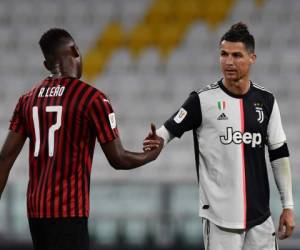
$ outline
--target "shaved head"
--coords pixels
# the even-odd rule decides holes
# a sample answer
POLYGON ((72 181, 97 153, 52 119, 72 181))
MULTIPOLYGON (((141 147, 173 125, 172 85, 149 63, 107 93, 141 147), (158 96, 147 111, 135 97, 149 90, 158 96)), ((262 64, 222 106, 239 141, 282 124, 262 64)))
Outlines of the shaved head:
POLYGON ((45 32, 40 39, 39 44, 45 58, 44 65, 52 74, 70 76, 80 78, 82 73, 82 60, 81 55, 77 46, 76 45, 74 40, 70 33, 63 29, 57 28, 53 28, 45 32))
POLYGON ((57 28, 52 28, 43 34, 39 42, 39 44, 43 53, 45 57, 46 58, 50 56, 54 56, 58 53, 59 48, 65 45, 74 40, 73 38, 66 30, 57 28))

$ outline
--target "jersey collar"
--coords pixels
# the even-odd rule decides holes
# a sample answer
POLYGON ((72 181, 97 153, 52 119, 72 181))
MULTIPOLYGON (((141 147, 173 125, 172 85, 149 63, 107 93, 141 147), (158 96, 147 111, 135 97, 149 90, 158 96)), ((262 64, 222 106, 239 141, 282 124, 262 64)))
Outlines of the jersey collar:
POLYGON ((219 80, 218 83, 218 84, 223 91, 230 96, 234 98, 244 98, 249 95, 252 91, 253 87, 253 84, 251 80, 250 82, 250 87, 248 91, 244 94, 240 95, 235 94, 231 92, 224 86, 223 82, 223 78, 219 80))

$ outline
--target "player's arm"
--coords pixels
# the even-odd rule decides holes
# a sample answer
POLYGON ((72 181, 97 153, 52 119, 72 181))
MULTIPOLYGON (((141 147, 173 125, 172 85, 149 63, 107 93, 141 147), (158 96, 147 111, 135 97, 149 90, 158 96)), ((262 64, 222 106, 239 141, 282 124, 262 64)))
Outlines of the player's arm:
MULTIPOLYGON (((156 135, 164 139, 164 146, 168 143, 175 137, 179 138, 186 132, 198 128, 201 124, 202 120, 200 104, 199 96, 196 92, 192 92, 190 95, 178 111, 173 114, 156 132, 156 135)), ((152 140, 155 138, 151 132, 145 139, 143 145, 143 150, 147 150, 151 149, 152 140)))
POLYGON ((268 127, 269 155, 272 168, 275 180, 281 199, 283 210, 280 217, 279 226, 279 238, 284 239, 290 237, 293 233, 295 227, 294 210, 293 212, 294 205, 292 191, 292 181, 290 164, 289 153, 288 147, 286 142, 286 137, 282 127, 281 119, 279 109, 275 99, 268 127))
MULTIPOLYGON (((162 138, 158 137, 153 142, 153 146, 154 150, 150 152, 131 152, 125 149, 124 148, 119 137, 119 133, 117 127, 115 115, 110 102, 104 94, 99 94, 99 96, 92 101, 88 109, 87 118, 90 122, 91 127, 95 134, 110 165, 116 169, 120 169, 127 170, 139 167, 155 159, 161 151, 163 144, 162 138)), ((153 125, 150 127, 155 134, 155 126, 153 125)))
POLYGON ((282 213, 280 217, 279 226, 279 238, 284 239, 290 237, 293 233, 295 227, 294 210, 293 212, 294 205, 292 191, 292 181, 290 163, 287 144, 285 142, 277 148, 269 150, 270 160, 271 158, 271 164, 275 180, 280 196, 282 204, 283 209, 282 213))
POLYGON ((24 144, 26 140, 26 136, 23 135, 18 133, 12 132, 10 131, 7 136, 6 140, 1 150, 0 155, 0 199, 4 189, 11 169, 24 144))
MULTIPOLYGON (((121 141, 119 137, 107 143, 101 145, 107 159, 112 167, 119 170, 128 170, 133 169, 139 167, 156 159, 160 152, 163 146, 163 139, 157 136, 156 135, 156 139, 152 141, 152 146, 153 150, 145 152, 130 152, 123 148, 121 141)), ((151 128, 154 135, 156 130, 154 124, 151 128)))

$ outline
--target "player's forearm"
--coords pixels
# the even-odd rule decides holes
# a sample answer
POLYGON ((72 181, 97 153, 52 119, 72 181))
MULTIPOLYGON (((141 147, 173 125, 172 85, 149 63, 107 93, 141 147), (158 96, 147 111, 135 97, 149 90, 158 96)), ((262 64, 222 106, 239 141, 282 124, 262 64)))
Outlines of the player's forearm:
POLYGON ((11 167, 11 163, 1 155, 0 156, 0 200, 2 195, 2 194, 7 182, 7 181, 11 167))
POLYGON ((271 162, 272 167, 276 184, 279 191, 283 208, 293 208, 294 206, 292 191, 292 181, 290 165, 289 157, 284 157, 275 160, 271 162))
POLYGON ((155 152, 144 152, 142 153, 126 151, 126 149, 120 156, 118 160, 114 163, 113 167, 118 170, 128 170, 140 167, 156 159, 157 157, 158 156, 153 153, 155 152))
POLYGON ((9 173, 13 165, 23 146, 26 140, 26 137, 20 134, 13 132, 10 131, 7 136, 6 140, 1 150, 0 155, 0 197, 5 187, 9 173))

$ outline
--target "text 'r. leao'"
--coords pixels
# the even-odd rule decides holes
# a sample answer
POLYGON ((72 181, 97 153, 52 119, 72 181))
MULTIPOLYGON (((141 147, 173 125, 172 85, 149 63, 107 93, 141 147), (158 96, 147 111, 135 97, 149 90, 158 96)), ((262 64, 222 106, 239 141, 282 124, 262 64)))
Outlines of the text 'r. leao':
POLYGON ((38 97, 61 97, 63 94, 65 90, 65 87, 63 86, 58 85, 58 86, 51 87, 45 88, 43 87, 40 89, 38 97))

